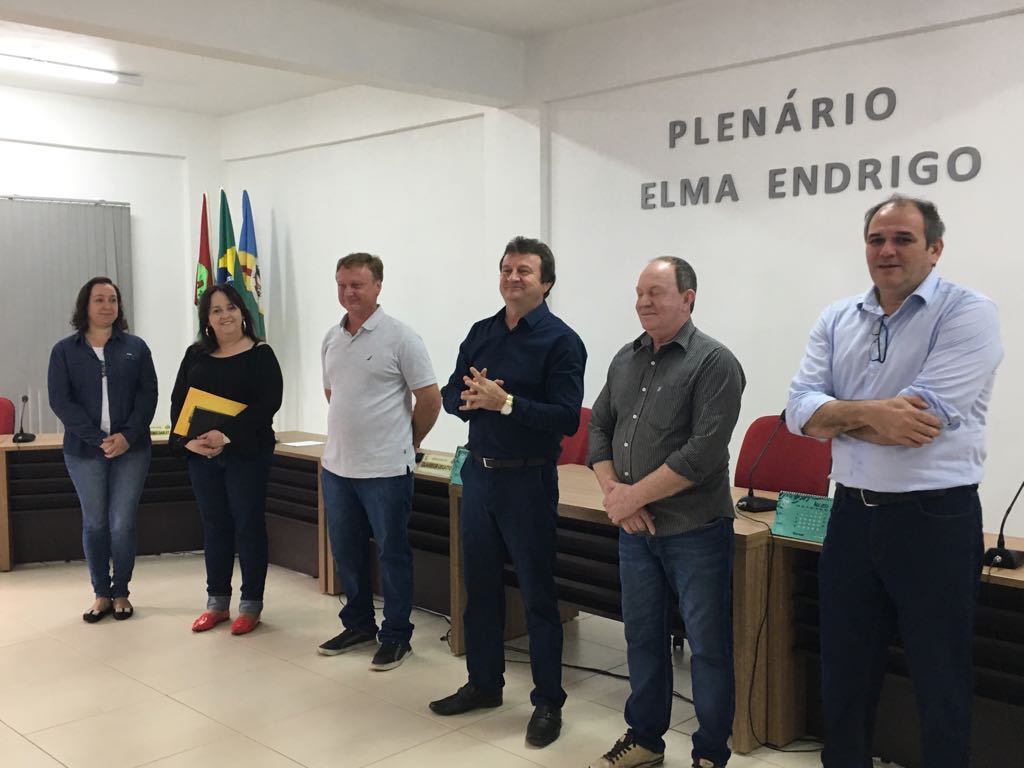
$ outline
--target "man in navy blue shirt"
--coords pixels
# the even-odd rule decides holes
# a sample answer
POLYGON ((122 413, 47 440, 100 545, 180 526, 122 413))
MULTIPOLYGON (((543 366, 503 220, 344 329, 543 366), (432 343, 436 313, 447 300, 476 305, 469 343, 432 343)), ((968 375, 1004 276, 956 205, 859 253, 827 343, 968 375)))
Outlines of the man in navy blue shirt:
POLYGON ((562 437, 578 430, 587 350, 577 334, 549 310, 545 300, 555 282, 555 262, 550 248, 540 240, 518 237, 508 243, 500 263, 500 291, 506 305, 497 314, 475 323, 460 347, 456 367, 442 393, 444 409, 469 423, 468 447, 471 456, 462 469, 463 494, 460 525, 467 603, 464 618, 468 683, 452 695, 429 704, 435 714, 452 715, 501 704, 504 666, 503 629, 505 617, 503 570, 506 559, 512 559, 526 611, 534 687, 530 697, 535 709, 527 729, 526 742, 541 748, 558 738, 565 693, 561 684, 562 629, 554 580, 558 487, 556 465, 562 437))

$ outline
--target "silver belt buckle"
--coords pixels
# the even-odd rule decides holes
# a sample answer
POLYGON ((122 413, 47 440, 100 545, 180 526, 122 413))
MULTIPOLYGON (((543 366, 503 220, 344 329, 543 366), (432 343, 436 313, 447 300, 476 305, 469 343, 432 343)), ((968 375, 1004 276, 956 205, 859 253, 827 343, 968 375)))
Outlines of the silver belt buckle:
POLYGON ((490 463, 493 460, 490 458, 484 457, 480 460, 483 466, 488 469, 493 469, 490 463))
POLYGON ((874 504, 867 502, 864 493, 864 489, 859 489, 862 502, 863 505, 867 507, 879 507, 881 504, 874 504))

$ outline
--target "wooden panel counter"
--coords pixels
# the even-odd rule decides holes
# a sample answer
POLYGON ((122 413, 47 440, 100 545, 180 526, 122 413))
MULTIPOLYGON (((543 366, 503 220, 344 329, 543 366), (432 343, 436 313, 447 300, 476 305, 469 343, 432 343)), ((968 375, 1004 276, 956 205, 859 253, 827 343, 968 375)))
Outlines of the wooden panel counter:
MULTIPOLYGON (((770 520, 763 521, 740 516, 734 522, 735 550, 733 572, 733 607, 734 659, 736 683, 736 708, 733 726, 733 749, 742 754, 752 751, 759 746, 756 735, 763 737, 767 724, 767 704, 768 666, 765 661, 767 643, 765 633, 758 635, 767 599, 768 546, 770 520)), ((594 570, 602 570, 614 579, 616 600, 621 600, 618 588, 617 528, 610 523, 602 507, 602 495, 595 475, 588 468, 577 465, 559 466, 560 518, 559 527, 578 536, 603 537, 611 544, 603 549, 604 557, 592 563, 594 570)), ((587 593, 583 588, 570 586, 571 593, 582 597, 579 608, 621 620, 621 608, 610 611, 607 606, 610 601, 599 596, 594 603, 586 602, 587 593)), ((564 544, 572 538, 559 536, 559 561, 561 566, 567 554, 564 544)), ((733 489, 734 501, 745 495, 746 489, 733 489)), ((564 577, 559 579, 560 595, 567 591, 564 577)), ((573 557, 580 558, 580 550, 575 548, 573 557)), ((559 566, 556 572, 565 573, 567 569, 559 566)), ((773 493, 759 493, 767 497, 775 497, 773 493)))
MULTIPOLYGON (((82 559, 80 504, 64 464, 61 434, 40 434, 32 443, 14 444, 10 435, 0 436, 0 571, 8 571, 19 562, 82 559)), ((202 529, 191 491, 184 460, 170 451, 164 438, 154 438, 152 459, 140 502, 137 520, 138 554, 149 554, 202 548, 202 529)))
MULTIPOLYGON (((0 437, 0 570, 7 571, 20 562, 82 559, 81 521, 79 500, 65 468, 62 450, 62 434, 41 434, 32 443, 14 444, 9 436, 0 437)), ((320 569, 318 519, 317 451, 282 444, 303 440, 322 440, 322 436, 299 432, 279 432, 267 495, 267 520, 271 562, 316 576, 320 569)), ((140 554, 195 550, 203 547, 202 525, 191 489, 185 457, 171 451, 164 436, 153 437, 153 457, 140 502, 137 524, 140 554)))

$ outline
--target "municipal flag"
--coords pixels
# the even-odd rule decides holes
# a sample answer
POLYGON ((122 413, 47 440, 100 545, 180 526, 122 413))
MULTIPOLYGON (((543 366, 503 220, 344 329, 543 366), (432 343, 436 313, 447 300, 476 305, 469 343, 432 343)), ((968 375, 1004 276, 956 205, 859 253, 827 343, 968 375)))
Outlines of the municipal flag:
POLYGON ((263 313, 260 307, 261 281, 257 257, 257 248, 250 200, 247 191, 242 192, 243 218, 234 270, 232 276, 234 286, 243 298, 255 322, 257 335, 261 338, 265 338, 265 326, 263 313))
POLYGON ((196 272, 194 298, 194 305, 198 305, 203 294, 210 286, 214 276, 213 274, 209 241, 209 234, 207 204, 207 199, 204 192, 202 204, 201 225, 198 262, 196 272))

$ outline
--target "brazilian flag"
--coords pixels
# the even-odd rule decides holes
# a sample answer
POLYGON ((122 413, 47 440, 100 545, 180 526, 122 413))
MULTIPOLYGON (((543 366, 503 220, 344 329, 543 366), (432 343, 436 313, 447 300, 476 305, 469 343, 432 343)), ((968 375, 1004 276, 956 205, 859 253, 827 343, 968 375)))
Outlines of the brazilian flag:
POLYGON ((231 282, 237 256, 232 221, 225 192, 222 188, 220 195, 219 236, 218 264, 216 282, 221 283, 231 282))

